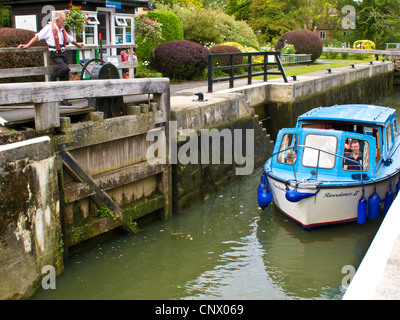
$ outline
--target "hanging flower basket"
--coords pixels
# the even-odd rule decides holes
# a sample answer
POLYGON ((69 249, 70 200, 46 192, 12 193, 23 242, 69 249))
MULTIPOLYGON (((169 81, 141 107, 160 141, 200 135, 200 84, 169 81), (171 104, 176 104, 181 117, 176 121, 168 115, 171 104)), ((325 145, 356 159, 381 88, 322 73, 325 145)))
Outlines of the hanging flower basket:
POLYGON ((67 32, 73 31, 76 34, 81 34, 83 31, 86 25, 90 19, 87 14, 83 13, 81 9, 83 8, 80 6, 75 6, 71 3, 69 3, 69 9, 65 11, 65 15, 66 23, 64 26, 67 32))

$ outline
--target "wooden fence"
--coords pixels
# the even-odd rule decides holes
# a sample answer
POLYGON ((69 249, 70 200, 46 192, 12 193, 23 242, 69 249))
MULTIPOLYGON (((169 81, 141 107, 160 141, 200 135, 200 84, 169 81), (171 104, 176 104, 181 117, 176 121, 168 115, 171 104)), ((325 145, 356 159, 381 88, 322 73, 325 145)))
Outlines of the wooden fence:
MULTIPOLYGON (((54 70, 55 66, 51 58, 47 47, 31 47, 27 49, 19 48, 0 48, 0 53, 38 52, 42 52, 44 60, 44 65, 36 67, 13 68, 7 69, 0 69, 0 78, 7 78, 29 76, 34 76, 45 75, 45 81, 49 81, 49 77, 54 70)), ((134 59, 133 50, 137 45, 103 45, 102 49, 124 49, 128 50, 129 56, 129 61, 119 61, 117 67, 119 69, 129 69, 129 77, 134 78, 134 68, 138 66, 138 62, 134 59)), ((76 50, 83 51, 90 51, 85 60, 96 58, 96 54, 101 46, 87 45, 82 49, 78 49, 74 46, 67 46, 68 51, 76 50)), ((69 66, 72 72, 79 72, 83 69, 81 64, 72 64, 69 66)))

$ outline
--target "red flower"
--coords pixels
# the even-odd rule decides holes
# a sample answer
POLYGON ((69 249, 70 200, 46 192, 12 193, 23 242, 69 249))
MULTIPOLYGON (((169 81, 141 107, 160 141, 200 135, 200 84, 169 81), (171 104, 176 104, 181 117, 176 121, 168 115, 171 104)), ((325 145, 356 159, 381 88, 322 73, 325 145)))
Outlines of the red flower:
POLYGON ((71 2, 67 5, 72 6, 72 3, 71 2))
POLYGON ((82 9, 82 7, 80 6, 78 6, 78 9, 82 9))

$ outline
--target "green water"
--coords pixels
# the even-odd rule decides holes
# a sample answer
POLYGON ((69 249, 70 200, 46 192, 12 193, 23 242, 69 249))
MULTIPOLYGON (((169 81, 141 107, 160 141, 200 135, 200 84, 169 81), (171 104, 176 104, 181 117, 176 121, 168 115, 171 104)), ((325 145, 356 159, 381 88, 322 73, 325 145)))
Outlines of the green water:
POLYGON ((220 192, 205 202, 181 214, 176 214, 171 220, 155 222, 147 226, 141 233, 134 235, 124 235, 73 256, 66 262, 64 273, 57 277, 55 290, 40 289, 33 298, 38 299, 290 299, 305 298, 340 299, 345 291, 341 285, 343 276, 342 267, 349 264, 358 267, 379 225, 379 221, 371 222, 362 227, 355 223, 332 228, 306 232, 285 217, 272 206, 263 212, 257 205, 256 192, 260 170, 244 180, 220 192))
MULTIPOLYGON (((263 299, 341 299, 345 291, 341 281, 348 273, 342 273, 342 268, 348 265, 358 267, 382 220, 369 221, 363 227, 355 223, 307 232, 303 230, 271 206, 264 211, 257 207, 257 187, 261 170, 257 171, 245 179, 223 190, 205 202, 167 221, 157 221, 147 225, 143 231, 135 235, 123 235, 79 254, 73 255, 65 264, 65 272, 56 278, 56 289, 39 289, 32 299, 263 299)), ((400 107, 400 93, 396 91, 393 95, 381 99, 378 104, 400 107)))

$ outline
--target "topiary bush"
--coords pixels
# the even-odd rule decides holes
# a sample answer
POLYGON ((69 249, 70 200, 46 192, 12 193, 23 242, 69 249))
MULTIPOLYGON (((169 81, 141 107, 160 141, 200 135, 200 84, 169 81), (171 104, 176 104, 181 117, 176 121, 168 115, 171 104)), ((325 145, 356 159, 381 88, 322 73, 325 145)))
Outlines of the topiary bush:
MULTIPOLYGON (((353 44, 353 49, 363 49, 374 50, 376 47, 375 43, 373 41, 369 40, 356 40, 353 44)), ((366 59, 374 59, 374 55, 369 55, 360 53, 358 53, 352 55, 357 59, 361 60, 366 59)))
POLYGON ((157 46, 152 53, 153 66, 166 77, 179 80, 192 80, 202 75, 204 71, 207 67, 209 50, 200 44, 185 40, 175 40, 163 43, 157 46))
POLYGON ((162 25, 161 30, 161 39, 157 42, 144 39, 137 34, 136 41, 137 45, 136 52, 140 61, 151 61, 151 53, 157 45, 167 41, 178 40, 184 40, 183 28, 178 16, 173 13, 169 12, 159 11, 151 11, 146 13, 145 17, 162 25))
MULTIPOLYGON (((227 45, 218 45, 210 48, 210 52, 213 54, 226 53, 241 53, 241 50, 233 46, 227 45)), ((230 58, 228 57, 220 57, 222 58, 212 59, 217 62, 218 62, 219 66, 223 66, 230 65, 230 58)), ((234 57, 234 64, 236 65, 243 64, 243 57, 241 56, 237 56, 239 57, 234 57)))
MULTIPOLYGON (((0 69, 32 67, 43 66, 44 64, 42 52, 29 52, 20 48, 20 52, 4 53, 0 53, 0 69)), ((36 33, 32 31, 14 28, 0 28, 0 47, 6 48, 9 47, 16 47, 20 44, 26 44, 34 37, 36 33)), ((10 82, 43 81, 45 76, 36 76, 34 77, 25 77, 1 79, 1 82, 10 82)), ((33 46, 47 46, 46 42, 43 40, 32 45, 33 46)))
POLYGON ((298 29, 291 31, 285 33, 280 37, 275 46, 275 49, 279 51, 284 47, 286 43, 294 45, 297 54, 312 54, 312 60, 314 61, 320 57, 322 53, 323 45, 322 41, 317 34, 308 30, 298 29))
POLYGON ((170 12, 156 11, 151 11, 146 14, 146 16, 151 19, 156 20, 162 24, 162 41, 164 42, 176 40, 184 40, 184 35, 182 25, 177 15, 170 12))

